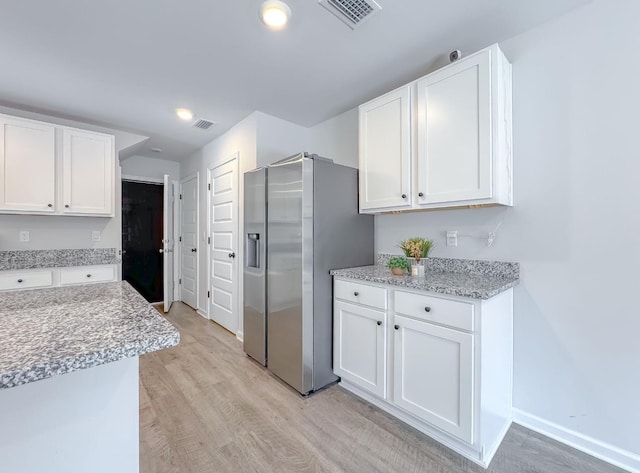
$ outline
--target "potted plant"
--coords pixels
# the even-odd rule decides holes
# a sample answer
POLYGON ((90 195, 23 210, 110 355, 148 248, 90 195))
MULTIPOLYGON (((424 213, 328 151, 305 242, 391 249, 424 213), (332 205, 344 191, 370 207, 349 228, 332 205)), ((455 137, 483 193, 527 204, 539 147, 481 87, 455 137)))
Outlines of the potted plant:
POLYGON ((419 237, 414 237, 400 242, 399 246, 407 257, 412 259, 411 270, 411 275, 423 277, 424 275, 424 264, 421 264, 421 259, 426 259, 429 255, 435 243, 431 240, 419 237))
POLYGON ((402 276, 409 268, 409 264, 408 260, 404 257, 400 256, 396 256, 391 258, 387 264, 387 267, 391 269, 392 274, 398 276, 402 276))

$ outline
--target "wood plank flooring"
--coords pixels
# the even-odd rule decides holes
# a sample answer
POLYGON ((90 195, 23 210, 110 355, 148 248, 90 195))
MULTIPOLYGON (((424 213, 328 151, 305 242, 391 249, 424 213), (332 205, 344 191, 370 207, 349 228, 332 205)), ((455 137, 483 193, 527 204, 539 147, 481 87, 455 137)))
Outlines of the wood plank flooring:
POLYGON ((619 469, 516 425, 512 427, 488 470, 483 469, 385 413, 336 386, 331 387, 304 399, 247 357, 235 337, 220 327, 202 318, 186 305, 176 302, 167 317, 181 331, 180 346, 143 356, 140 363, 140 445, 142 473, 265 473, 269 472, 422 473, 594 473, 622 473, 619 469))

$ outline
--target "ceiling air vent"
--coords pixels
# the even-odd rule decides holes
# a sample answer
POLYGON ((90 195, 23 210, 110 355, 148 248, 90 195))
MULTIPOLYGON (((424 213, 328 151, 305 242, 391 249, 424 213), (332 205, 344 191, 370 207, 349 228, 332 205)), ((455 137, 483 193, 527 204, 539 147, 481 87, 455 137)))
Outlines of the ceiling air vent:
POLYGON ((376 13, 381 10, 381 6, 373 0, 318 0, 318 3, 335 15, 338 18, 354 30, 376 13))
POLYGON ((205 119, 197 119, 193 124, 192 126, 200 129, 207 130, 214 125, 215 125, 215 122, 205 119))

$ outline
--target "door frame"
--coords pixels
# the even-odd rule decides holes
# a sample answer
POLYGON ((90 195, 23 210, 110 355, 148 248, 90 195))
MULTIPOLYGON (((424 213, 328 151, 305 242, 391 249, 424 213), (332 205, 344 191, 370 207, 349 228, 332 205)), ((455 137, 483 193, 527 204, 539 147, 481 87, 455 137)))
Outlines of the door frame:
MULTIPOLYGON (((202 312, 199 306, 199 300, 200 290, 199 286, 200 276, 200 259, 199 255, 200 251, 200 211, 199 176, 199 172, 197 171, 180 179, 180 183, 178 193, 182 196, 183 184, 195 178, 196 180, 196 256, 196 282, 195 286, 196 302, 196 311, 202 315, 202 312)), ((182 240, 182 224, 183 210, 182 211, 183 201, 180 197, 179 202, 179 222, 178 226, 179 246, 179 254, 178 258, 179 264, 179 279, 182 280, 182 254, 184 242, 182 240)), ((179 298, 175 300, 182 301, 182 285, 179 283, 179 298)))
MULTIPOLYGON (((242 257, 239 245, 240 237, 240 195, 239 156, 239 152, 236 151, 230 155, 211 165, 207 169, 207 269, 207 291, 212 286, 211 266, 211 255, 212 251, 211 228, 211 211, 212 191, 209 187, 213 170, 229 163, 235 161, 236 183, 236 201, 234 204, 236 208, 237 221, 235 222, 236 238, 235 244, 237 257, 236 260, 237 268, 233 284, 233 302, 237 312, 237 327, 241 328, 241 312, 239 311, 240 297, 239 291, 240 289, 239 278, 241 277, 240 272, 242 257)), ((209 298, 207 300, 207 316, 211 321, 211 315, 210 310, 211 302, 209 298)), ((237 329, 236 337, 240 331, 237 329)))

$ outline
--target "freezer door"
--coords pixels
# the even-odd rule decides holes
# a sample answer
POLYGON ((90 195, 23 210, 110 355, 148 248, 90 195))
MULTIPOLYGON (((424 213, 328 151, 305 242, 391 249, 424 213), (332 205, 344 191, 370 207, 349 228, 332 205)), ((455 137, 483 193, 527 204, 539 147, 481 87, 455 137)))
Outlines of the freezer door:
POLYGON ((243 241, 245 254, 243 271, 244 277, 244 351, 262 365, 266 365, 266 328, 267 324, 266 311, 266 243, 267 239, 266 226, 267 209, 266 202, 266 168, 244 173, 244 228, 243 241))
POLYGON ((312 390, 313 348, 313 240, 313 161, 299 158, 284 164, 270 166, 267 195, 269 207, 267 252, 268 256, 268 331, 268 368, 277 376, 300 392, 307 393, 312 390))

